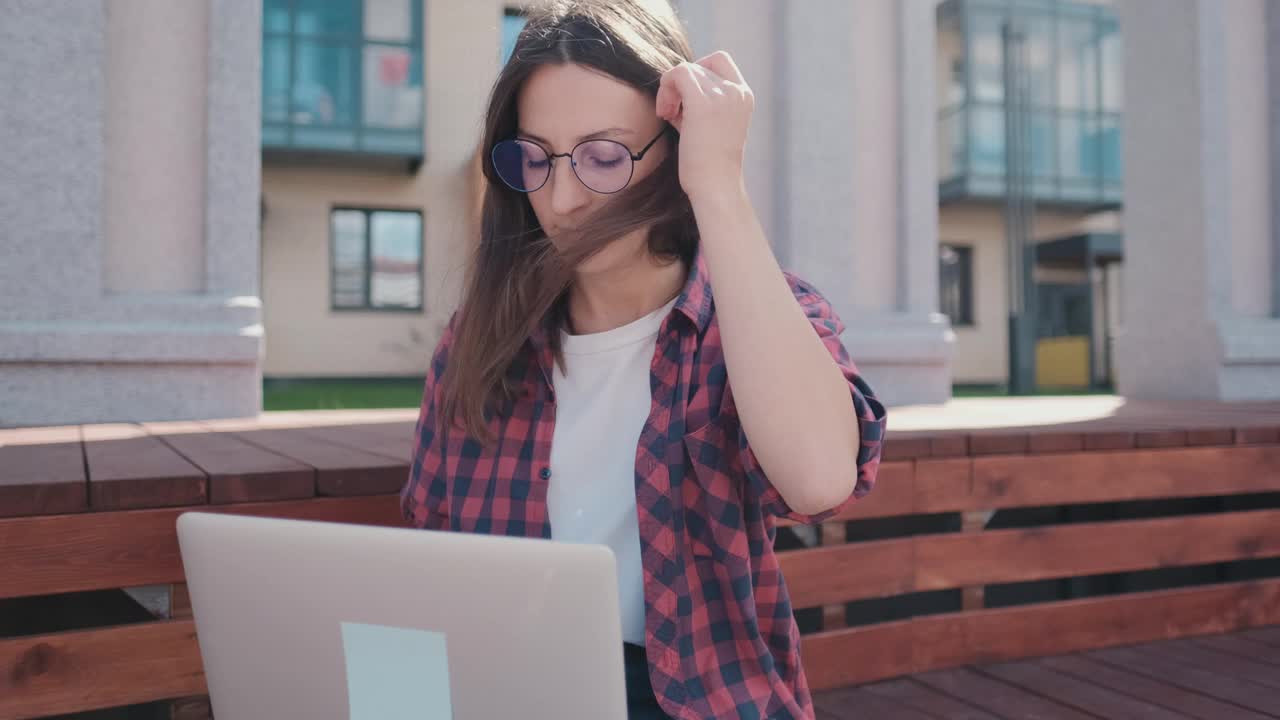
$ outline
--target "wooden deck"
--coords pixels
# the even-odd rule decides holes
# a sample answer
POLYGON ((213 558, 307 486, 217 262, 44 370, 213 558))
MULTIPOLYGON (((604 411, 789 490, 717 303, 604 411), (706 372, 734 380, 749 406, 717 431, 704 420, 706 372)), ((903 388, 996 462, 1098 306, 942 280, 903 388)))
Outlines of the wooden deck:
POLYGON ((1263 720, 1280 717, 1280 625, 1230 634, 1189 638, 1014 662, 942 670, 815 695, 819 720, 995 720, 1021 718, 1083 720, 1128 718, 1226 720, 1263 720))
MULTIPOLYGON (((801 627, 806 670, 826 717, 1179 717, 1168 706, 1188 717, 1280 717, 1280 700, 1262 668, 1275 665, 1276 629, 1257 630, 1280 623, 1280 404, 1153 403, 1094 397, 956 400, 944 406, 893 409, 878 486, 868 498, 817 528, 781 526, 779 556, 801 627)), ((173 701, 174 717, 201 718, 205 688, 174 530, 176 516, 188 509, 400 526, 397 493, 408 473, 416 410, 274 413, 238 420, 118 424, 0 430, 0 720, 173 701), (119 589, 167 589, 168 607, 156 616, 51 622, 49 609, 83 602, 94 608, 132 603, 119 589)))

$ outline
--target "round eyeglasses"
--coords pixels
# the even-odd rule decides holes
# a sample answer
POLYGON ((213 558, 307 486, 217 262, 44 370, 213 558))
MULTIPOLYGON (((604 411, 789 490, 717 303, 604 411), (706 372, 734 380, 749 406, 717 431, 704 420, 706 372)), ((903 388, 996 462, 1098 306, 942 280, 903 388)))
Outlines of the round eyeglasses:
POLYGON ((519 138, 500 141, 492 149, 491 158, 498 176, 506 185, 519 192, 530 193, 539 189, 548 181, 555 158, 568 157, 574 173, 582 184, 592 191, 602 194, 614 194, 625 188, 629 183, 634 172, 634 166, 671 127, 665 125, 663 130, 638 153, 632 153, 628 147, 617 141, 604 139, 587 140, 576 145, 570 153, 553 154, 534 141, 519 138))

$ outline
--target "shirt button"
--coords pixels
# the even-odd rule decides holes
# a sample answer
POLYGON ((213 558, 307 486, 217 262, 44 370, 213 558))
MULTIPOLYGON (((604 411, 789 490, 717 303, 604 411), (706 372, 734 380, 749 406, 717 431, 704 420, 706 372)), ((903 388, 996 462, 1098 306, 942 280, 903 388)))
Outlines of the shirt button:
POLYGON ((540 471, 539 475, 542 480, 549 480, 551 476, 551 469, 548 467, 543 467, 540 471))

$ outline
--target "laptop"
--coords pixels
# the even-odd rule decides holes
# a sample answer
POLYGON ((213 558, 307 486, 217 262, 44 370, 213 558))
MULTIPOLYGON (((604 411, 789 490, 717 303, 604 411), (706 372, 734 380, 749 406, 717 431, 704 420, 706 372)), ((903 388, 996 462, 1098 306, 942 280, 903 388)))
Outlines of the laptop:
POLYGON ((372 720, 493 720, 497 718, 626 720, 622 643, 614 554, 606 547, 529 539, 193 512, 180 515, 177 530, 213 712, 217 720, 285 718, 372 720))

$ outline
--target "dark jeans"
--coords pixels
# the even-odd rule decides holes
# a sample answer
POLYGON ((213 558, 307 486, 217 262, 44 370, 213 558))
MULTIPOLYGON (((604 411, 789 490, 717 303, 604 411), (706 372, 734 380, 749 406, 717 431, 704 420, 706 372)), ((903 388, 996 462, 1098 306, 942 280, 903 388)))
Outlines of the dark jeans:
POLYGON ((628 720, 670 720, 669 716, 660 708, 651 685, 646 650, 641 646, 624 642, 625 679, 628 720))

